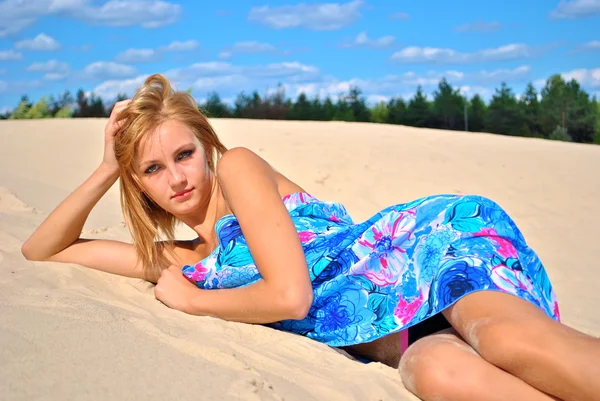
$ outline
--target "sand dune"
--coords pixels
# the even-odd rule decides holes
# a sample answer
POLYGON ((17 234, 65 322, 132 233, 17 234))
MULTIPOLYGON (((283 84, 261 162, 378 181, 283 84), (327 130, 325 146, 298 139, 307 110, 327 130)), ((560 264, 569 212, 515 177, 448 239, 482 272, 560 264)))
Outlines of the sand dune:
MULTIPOLYGON (((404 389, 397 371, 377 363, 362 364, 335 350, 305 338, 262 327, 191 316, 167 308, 153 298, 153 285, 72 265, 29 262, 20 255, 20 245, 52 209, 94 171, 102 156, 104 119, 0 122, 0 359, 0 400, 51 399, 104 400, 108 399, 251 400, 416 400, 404 389)), ((361 123, 224 120, 211 121, 227 146, 248 146, 318 198, 343 202, 357 222, 386 206, 437 193, 474 193, 493 198, 510 213, 546 266, 558 296, 564 322, 587 333, 600 337, 600 295, 596 278, 600 264, 596 255, 600 233, 600 147, 540 140, 361 123)), ((115 184, 93 211, 83 230, 87 237, 129 240, 119 207, 118 188, 115 184)), ((183 228, 177 232, 182 239, 192 235, 183 228)))

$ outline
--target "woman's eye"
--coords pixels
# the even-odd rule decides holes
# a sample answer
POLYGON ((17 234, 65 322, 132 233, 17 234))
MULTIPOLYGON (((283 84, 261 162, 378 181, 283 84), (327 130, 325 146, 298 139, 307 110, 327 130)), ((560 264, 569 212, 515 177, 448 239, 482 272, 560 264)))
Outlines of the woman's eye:
POLYGON ((192 153, 192 151, 190 150, 182 152, 178 155, 178 160, 180 160, 189 157, 192 153))
POLYGON ((158 167, 157 165, 151 165, 143 172, 146 174, 150 174, 157 171, 158 167))

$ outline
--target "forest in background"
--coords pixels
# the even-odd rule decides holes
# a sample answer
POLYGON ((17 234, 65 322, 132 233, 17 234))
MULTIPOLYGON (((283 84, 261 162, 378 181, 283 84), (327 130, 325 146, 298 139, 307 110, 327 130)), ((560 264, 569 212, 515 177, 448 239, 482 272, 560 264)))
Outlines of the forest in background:
MULTIPOLYGON (((197 106, 210 118, 233 118, 332 121, 351 121, 406 125, 408 126, 490 133, 515 136, 534 137, 557 140, 600 144, 600 102, 585 91, 575 79, 567 81, 560 75, 552 75, 539 93, 531 82, 519 97, 504 81, 487 103, 477 94, 469 98, 451 85, 443 78, 429 98, 420 85, 413 98, 406 100, 398 96, 369 106, 359 87, 351 87, 347 93, 341 93, 335 101, 330 98, 309 97, 302 93, 295 99, 287 98, 282 85, 270 93, 261 95, 258 91, 238 93, 233 105, 225 104, 217 92, 210 92, 204 101, 197 106)), ((127 98, 128 94, 119 94, 115 101, 107 103, 93 93, 89 96, 80 88, 74 98, 68 90, 57 96, 43 97, 33 104, 25 94, 13 111, 0 115, 0 119, 79 118, 109 116, 115 102, 127 98)))

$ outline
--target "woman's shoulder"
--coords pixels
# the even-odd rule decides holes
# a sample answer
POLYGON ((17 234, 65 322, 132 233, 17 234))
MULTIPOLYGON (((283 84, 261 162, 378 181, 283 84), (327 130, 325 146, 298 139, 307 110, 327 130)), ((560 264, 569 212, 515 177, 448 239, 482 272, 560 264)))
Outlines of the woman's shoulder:
POLYGON ((258 165, 262 170, 264 174, 268 174, 275 182, 281 198, 300 192, 306 192, 302 187, 277 170, 271 163, 250 149, 243 147, 236 147, 229 150, 223 154, 217 165, 217 176, 222 175, 224 171, 230 171, 234 172, 239 169, 250 168, 258 165))

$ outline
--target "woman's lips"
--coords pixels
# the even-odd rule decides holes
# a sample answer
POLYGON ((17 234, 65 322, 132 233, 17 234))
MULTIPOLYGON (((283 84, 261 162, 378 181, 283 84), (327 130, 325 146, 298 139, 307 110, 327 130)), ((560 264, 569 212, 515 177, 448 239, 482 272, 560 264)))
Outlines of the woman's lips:
POLYGON ((193 189, 192 187, 191 189, 189 189, 179 192, 172 196, 172 198, 177 199, 182 199, 188 196, 190 196, 189 195, 193 189))

